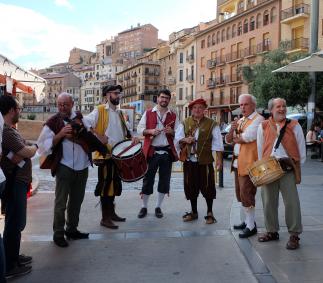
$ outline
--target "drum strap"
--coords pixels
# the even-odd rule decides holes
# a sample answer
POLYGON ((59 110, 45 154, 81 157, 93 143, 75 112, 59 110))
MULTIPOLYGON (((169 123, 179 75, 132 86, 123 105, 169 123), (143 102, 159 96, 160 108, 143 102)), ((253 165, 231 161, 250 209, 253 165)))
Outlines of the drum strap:
POLYGON ((274 147, 274 151, 275 153, 280 144, 286 131, 287 126, 291 121, 290 119, 286 119, 286 121, 284 125, 281 129, 279 135, 277 133, 272 124, 270 122, 270 125, 272 129, 276 133, 278 138, 277 137, 277 141, 274 147))

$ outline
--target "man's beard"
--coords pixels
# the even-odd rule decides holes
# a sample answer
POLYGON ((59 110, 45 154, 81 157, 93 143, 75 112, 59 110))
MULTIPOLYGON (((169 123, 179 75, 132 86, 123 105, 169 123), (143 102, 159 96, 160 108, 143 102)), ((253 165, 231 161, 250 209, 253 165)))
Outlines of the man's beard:
POLYGON ((110 100, 111 104, 115 105, 119 105, 120 99, 118 98, 112 99, 110 96, 110 100))

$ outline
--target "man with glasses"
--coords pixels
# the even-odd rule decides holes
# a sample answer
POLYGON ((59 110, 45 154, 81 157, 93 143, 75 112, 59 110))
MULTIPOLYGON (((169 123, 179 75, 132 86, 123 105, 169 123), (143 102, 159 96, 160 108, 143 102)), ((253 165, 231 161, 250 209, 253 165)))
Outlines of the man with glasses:
POLYGON ((38 139, 39 150, 39 154, 44 155, 51 155, 55 157, 51 165, 51 169, 52 175, 56 177, 53 229, 54 231, 53 240, 56 245, 60 247, 66 247, 69 245, 63 234, 69 239, 75 240, 80 239, 87 239, 90 234, 81 232, 77 229, 79 222, 79 216, 81 207, 84 197, 86 184, 88 176, 88 167, 90 164, 89 155, 80 144, 76 143, 73 137, 73 130, 70 121, 74 119, 82 119, 82 114, 78 112, 73 111, 74 102, 72 97, 69 93, 63 92, 58 96, 57 103, 59 112, 47 120, 38 139), (68 213, 65 220, 65 211, 68 213))
POLYGON ((5 224, 3 238, 5 252, 6 270, 6 277, 8 278, 23 275, 28 273, 32 270, 30 264, 33 259, 29 256, 19 255, 21 238, 21 233, 24 229, 26 225, 27 192, 32 179, 32 166, 31 159, 35 154, 37 150, 37 145, 27 145, 26 141, 21 136, 18 131, 14 128, 15 124, 19 121, 20 109, 15 99, 11 96, 7 95, 0 96, 0 111, 4 119, 4 123, 2 145, 2 156, 0 165, 3 170, 6 177, 6 207, 5 224), (19 165, 12 161, 13 156, 15 160, 20 159, 19 165))
POLYGON ((148 162, 148 170, 143 180, 143 184, 141 194, 143 202, 142 207, 138 215, 138 218, 144 218, 147 214, 147 208, 149 196, 153 193, 153 187, 157 170, 159 170, 158 195, 155 210, 155 215, 158 219, 163 217, 161 207, 165 194, 169 194, 172 165, 172 162, 179 160, 174 146, 174 139, 175 131, 179 123, 175 113, 171 111, 168 107, 171 98, 171 94, 169 90, 165 89, 160 91, 157 100, 157 105, 153 108, 146 111, 143 115, 138 125, 137 130, 138 134, 145 137, 143 150, 148 162))
MULTIPOLYGON (((118 216, 115 211, 115 197, 121 195, 122 189, 122 183, 117 171, 117 168, 114 162, 111 158, 111 150, 113 146, 119 142, 132 137, 126 125, 123 114, 117 107, 120 102, 120 98, 123 88, 119 85, 109 85, 102 88, 102 93, 103 99, 105 104, 100 105, 84 118, 87 127, 92 128, 93 131, 102 143, 107 145, 109 154, 105 157, 96 152, 93 158, 94 163, 98 166, 98 182, 95 191, 95 196, 100 196, 102 215, 100 225, 111 229, 118 229, 118 226, 112 221, 119 222, 125 222, 126 218, 118 216)), ((134 143, 138 142, 137 138, 133 138, 134 143)))

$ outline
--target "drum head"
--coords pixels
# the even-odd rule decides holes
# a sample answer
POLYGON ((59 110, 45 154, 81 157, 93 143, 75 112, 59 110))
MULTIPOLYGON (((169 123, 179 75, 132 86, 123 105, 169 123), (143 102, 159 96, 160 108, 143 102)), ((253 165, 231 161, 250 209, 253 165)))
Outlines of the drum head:
POLYGON ((141 143, 139 143, 131 147, 129 146, 131 146, 132 141, 130 140, 125 140, 115 145, 112 150, 112 155, 117 158, 123 158, 131 156, 140 151, 142 146, 141 143), (124 153, 123 151, 128 148, 129 147, 130 147, 128 150, 127 149, 124 153), (122 152, 123 152, 119 157, 118 155, 122 152))

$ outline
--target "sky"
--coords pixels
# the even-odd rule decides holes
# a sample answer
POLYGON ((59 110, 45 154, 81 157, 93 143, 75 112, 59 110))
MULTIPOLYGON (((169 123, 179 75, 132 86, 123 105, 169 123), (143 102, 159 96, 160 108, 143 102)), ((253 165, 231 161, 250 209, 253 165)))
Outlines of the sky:
POLYGON ((0 45, 0 53, 15 63, 26 69, 34 68, 39 69, 55 64, 68 61, 69 51, 75 47, 95 52, 97 43, 116 35, 120 32, 138 24, 145 24, 150 23, 159 29, 159 38, 167 40, 170 33, 186 28, 195 26, 200 22, 206 22, 216 18, 216 0, 134 0, 93 0, 89 1, 71 0, 0 0, 0 24, 1 28, 0 45))

